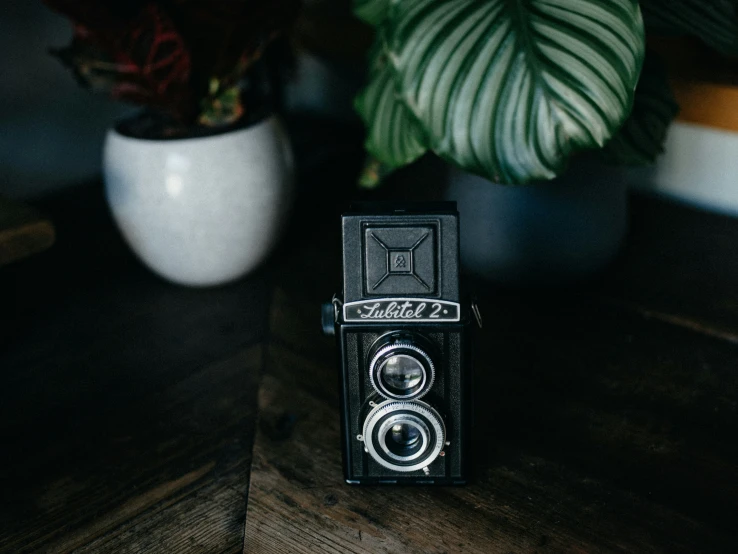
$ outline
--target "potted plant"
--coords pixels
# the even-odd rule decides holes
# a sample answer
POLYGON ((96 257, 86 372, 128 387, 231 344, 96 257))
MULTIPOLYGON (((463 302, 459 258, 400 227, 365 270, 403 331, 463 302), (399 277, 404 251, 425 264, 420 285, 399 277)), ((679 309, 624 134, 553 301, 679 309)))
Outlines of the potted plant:
POLYGON ((106 2, 87 0, 46 0, 46 4, 72 19, 74 32, 70 46, 52 52, 71 68, 80 83, 94 91, 143 106, 143 110, 112 128, 106 138, 103 165, 106 195, 116 223, 134 252, 156 273, 174 282, 196 286, 221 284, 239 278, 259 264, 272 249, 291 203, 293 170, 290 147, 274 111, 278 80, 275 69, 277 39, 292 26, 300 0, 276 0, 272 2, 172 0, 117 0, 106 2))
POLYGON ((735 4, 717 2, 724 13, 714 12, 696 0, 641 0, 576 0, 454 0, 354 0, 355 14, 375 27, 376 37, 370 56, 369 82, 355 103, 367 127, 366 148, 371 157, 362 183, 372 186, 390 172, 431 152, 451 165, 450 197, 457 198, 462 216, 462 256, 467 268, 490 277, 515 282, 561 281, 591 273, 606 264, 617 251, 626 230, 626 187, 616 167, 652 163, 660 152, 667 128, 677 110, 663 67, 652 51, 646 56, 646 33, 700 33, 717 48, 735 48, 735 4))

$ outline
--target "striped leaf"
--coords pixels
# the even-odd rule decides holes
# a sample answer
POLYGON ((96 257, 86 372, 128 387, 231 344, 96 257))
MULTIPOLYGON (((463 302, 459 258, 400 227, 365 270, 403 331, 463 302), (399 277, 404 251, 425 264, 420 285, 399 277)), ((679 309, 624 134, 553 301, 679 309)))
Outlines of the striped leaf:
POLYGON ((626 165, 647 165, 654 162, 659 154, 663 152, 663 145, 669 125, 678 112, 678 107, 667 78, 666 71, 660 60, 649 52, 636 90, 634 106, 630 116, 624 125, 603 150, 604 159, 614 163, 626 165))
POLYGON ((652 32, 696 36, 708 45, 725 54, 732 55, 738 54, 738 0, 641 0, 641 6, 648 31, 652 32))
MULTIPOLYGON (((388 169, 392 169, 406 165, 418 158, 427 150, 423 129, 412 113, 400 99, 395 87, 395 77, 394 70, 380 51, 376 49, 372 65, 372 76, 369 84, 356 99, 356 109, 363 116, 367 129, 365 147, 369 154, 381 163, 383 174, 388 169)), ((365 173, 363 180, 368 184, 370 180, 365 173)), ((379 164, 370 164, 370 167, 379 167, 379 164)))
MULTIPOLYGON (((564 168, 571 153, 604 145, 622 124, 629 113, 643 57, 644 43, 642 18, 636 0, 392 0, 380 37, 385 54, 393 68, 393 74, 376 74, 369 87, 393 87, 420 125, 425 143, 440 156, 461 167, 499 182, 516 183, 552 178, 564 168)), ((375 154, 381 160, 398 159, 387 152, 391 135, 375 135, 375 154)), ((373 125, 374 118, 386 119, 378 104, 364 112, 365 121, 373 125)))

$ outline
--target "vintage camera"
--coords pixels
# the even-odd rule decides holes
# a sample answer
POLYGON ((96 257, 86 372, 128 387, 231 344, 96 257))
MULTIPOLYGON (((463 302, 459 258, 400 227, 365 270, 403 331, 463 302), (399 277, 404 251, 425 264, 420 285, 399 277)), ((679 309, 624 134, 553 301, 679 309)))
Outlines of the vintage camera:
POLYGON ((342 440, 345 481, 351 484, 464 484, 468 478, 469 449, 471 420, 469 332, 472 303, 461 303, 459 285, 459 224, 455 202, 397 205, 369 203, 356 205, 343 216, 343 294, 324 306, 323 323, 325 332, 336 335, 340 351, 342 440))

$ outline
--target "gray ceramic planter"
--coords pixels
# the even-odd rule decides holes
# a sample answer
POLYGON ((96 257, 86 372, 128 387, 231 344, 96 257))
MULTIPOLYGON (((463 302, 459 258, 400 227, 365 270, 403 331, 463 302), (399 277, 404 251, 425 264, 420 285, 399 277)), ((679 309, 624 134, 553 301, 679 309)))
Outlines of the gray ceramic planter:
POLYGON ((586 279, 606 267, 618 253, 627 231, 627 188, 622 170, 578 159, 566 173, 553 181, 523 186, 507 186, 497 184, 454 168, 450 169, 446 198, 457 201, 460 213, 462 263, 466 271, 490 281, 511 285, 561 285, 586 279))

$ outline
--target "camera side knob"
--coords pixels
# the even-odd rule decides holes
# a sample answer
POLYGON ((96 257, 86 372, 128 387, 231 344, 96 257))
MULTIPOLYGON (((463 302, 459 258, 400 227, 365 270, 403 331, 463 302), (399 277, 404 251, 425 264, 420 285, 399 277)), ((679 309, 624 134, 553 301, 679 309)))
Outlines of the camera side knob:
POLYGON ((321 321, 323 334, 327 336, 335 336, 335 308, 333 302, 324 302, 321 307, 321 321))

